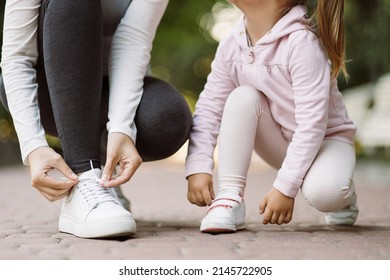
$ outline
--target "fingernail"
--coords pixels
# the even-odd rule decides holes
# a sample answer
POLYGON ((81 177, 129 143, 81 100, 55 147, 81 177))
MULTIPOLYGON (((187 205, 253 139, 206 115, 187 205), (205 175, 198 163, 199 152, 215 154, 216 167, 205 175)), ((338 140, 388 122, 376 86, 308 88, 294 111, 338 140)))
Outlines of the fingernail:
POLYGON ((72 173, 71 176, 72 179, 78 179, 78 176, 76 174, 72 173))
POLYGON ((103 174, 102 178, 100 179, 103 181, 108 181, 108 175, 107 174, 103 174))

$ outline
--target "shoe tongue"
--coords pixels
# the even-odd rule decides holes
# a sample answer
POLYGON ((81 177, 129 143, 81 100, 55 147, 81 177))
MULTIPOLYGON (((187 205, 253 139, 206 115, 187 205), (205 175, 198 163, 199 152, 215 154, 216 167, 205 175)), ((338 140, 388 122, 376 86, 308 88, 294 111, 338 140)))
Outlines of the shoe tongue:
POLYGON ((95 168, 95 169, 90 170, 83 173, 79 176, 79 181, 87 179, 96 178, 100 179, 101 177, 102 172, 99 168, 95 168))

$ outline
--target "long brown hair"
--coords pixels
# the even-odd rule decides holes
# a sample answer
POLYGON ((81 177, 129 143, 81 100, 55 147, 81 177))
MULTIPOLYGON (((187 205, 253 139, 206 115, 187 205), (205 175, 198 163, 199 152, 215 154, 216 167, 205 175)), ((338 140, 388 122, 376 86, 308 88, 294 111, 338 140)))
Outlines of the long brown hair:
MULTIPOLYGON (((317 29, 317 33, 319 36, 322 44, 331 62, 331 76, 336 78, 341 72, 347 80, 348 78, 348 73, 346 68, 345 47, 344 20, 344 0, 317 0, 317 7, 314 15, 312 16, 316 19, 317 29)), ((291 7, 298 5, 302 5, 306 4, 307 0, 291 0, 291 7)))

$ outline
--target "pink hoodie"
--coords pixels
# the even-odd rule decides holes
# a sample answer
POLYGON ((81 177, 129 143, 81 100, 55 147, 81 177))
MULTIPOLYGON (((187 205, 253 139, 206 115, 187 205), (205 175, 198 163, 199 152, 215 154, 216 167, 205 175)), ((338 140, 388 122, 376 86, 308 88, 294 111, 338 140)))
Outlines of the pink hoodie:
POLYGON ((289 197, 295 197, 309 168, 313 161, 324 139, 336 139, 353 144, 356 127, 348 116, 342 96, 338 89, 336 79, 330 78, 330 64, 318 38, 304 23, 306 12, 305 6, 297 6, 276 23, 274 27, 252 47, 248 46, 244 22, 244 19, 233 29, 230 35, 220 43, 214 60, 212 64, 212 69, 204 89, 200 95, 196 106, 193 129, 190 138, 188 153, 186 161, 186 176, 197 173, 205 173, 212 174, 214 166, 213 156, 219 132, 224 105, 229 94, 238 86, 249 85, 256 88, 267 97, 272 115, 276 122, 280 124, 283 135, 290 141, 286 157, 273 185, 277 189, 289 197))

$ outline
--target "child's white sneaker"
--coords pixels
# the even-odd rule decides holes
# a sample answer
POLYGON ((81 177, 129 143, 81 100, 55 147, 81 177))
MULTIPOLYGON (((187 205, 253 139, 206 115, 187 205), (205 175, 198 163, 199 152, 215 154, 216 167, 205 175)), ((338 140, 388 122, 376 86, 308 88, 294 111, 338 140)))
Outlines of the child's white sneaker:
POLYGON ((349 207, 336 212, 328 213, 325 216, 325 220, 328 225, 352 225, 356 222, 358 215, 359 212, 357 204, 357 196, 355 193, 353 196, 353 201, 351 205, 349 207))
POLYGON ((59 231, 69 233, 82 238, 96 238, 120 236, 131 235, 136 232, 136 224, 131 213, 125 209, 118 200, 116 196, 112 194, 112 190, 101 186, 98 181, 101 175, 101 169, 94 169, 82 174, 79 178, 79 183, 73 187, 68 196, 63 200, 62 209, 59 221, 59 231))
POLYGON ((240 195, 234 193, 224 192, 218 195, 209 208, 207 214, 203 219, 201 224, 200 231, 204 233, 224 233, 235 232, 238 230, 245 228, 245 214, 246 208, 243 199, 240 195))

